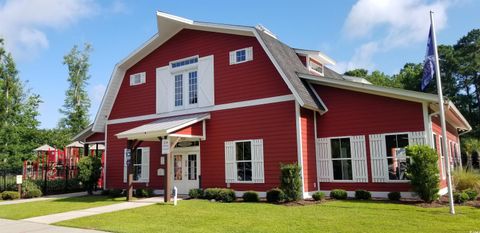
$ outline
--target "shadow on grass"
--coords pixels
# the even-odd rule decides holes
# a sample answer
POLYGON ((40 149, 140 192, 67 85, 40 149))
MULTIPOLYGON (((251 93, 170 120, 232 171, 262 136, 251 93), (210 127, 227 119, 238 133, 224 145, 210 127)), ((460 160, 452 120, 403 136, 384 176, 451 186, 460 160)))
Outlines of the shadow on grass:
POLYGON ((91 203, 108 201, 111 202, 119 202, 126 201, 126 197, 120 197, 114 198, 106 196, 98 195, 86 195, 84 196, 74 197, 58 199, 53 200, 52 202, 65 203, 91 203))

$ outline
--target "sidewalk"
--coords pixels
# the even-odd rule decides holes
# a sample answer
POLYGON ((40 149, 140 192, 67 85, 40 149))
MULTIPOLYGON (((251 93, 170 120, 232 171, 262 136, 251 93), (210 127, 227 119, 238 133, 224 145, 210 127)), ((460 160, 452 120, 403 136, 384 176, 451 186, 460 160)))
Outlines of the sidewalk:
POLYGON ((30 222, 46 224, 50 224, 67 220, 83 217, 106 213, 123 210, 135 208, 152 205, 154 204, 163 202, 163 197, 153 197, 151 198, 142 199, 130 202, 123 202, 118 204, 114 204, 106 206, 96 207, 88 209, 78 210, 61 213, 42 216, 24 219, 19 222, 30 222))
POLYGON ((0 202, 0 206, 3 205, 17 204, 31 202, 41 201, 59 199, 64 198, 75 197, 84 196, 88 194, 84 191, 85 192, 80 192, 64 194, 54 195, 45 196, 37 198, 25 199, 14 200, 8 201, 4 201, 0 202))
POLYGON ((43 233, 103 233, 102 231, 98 231, 82 229, 73 228, 56 226, 49 225, 37 223, 20 221, 16 220, 12 220, 0 219, 0 226, 1 232, 16 233, 24 233, 28 232, 43 233))

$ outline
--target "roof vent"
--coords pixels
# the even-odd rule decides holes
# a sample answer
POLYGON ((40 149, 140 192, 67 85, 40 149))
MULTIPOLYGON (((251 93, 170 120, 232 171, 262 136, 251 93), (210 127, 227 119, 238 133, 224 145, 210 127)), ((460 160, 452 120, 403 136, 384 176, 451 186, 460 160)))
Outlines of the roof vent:
POLYGON ((268 29, 262 25, 260 24, 258 24, 255 28, 261 31, 274 38, 277 39, 277 36, 274 34, 268 29))

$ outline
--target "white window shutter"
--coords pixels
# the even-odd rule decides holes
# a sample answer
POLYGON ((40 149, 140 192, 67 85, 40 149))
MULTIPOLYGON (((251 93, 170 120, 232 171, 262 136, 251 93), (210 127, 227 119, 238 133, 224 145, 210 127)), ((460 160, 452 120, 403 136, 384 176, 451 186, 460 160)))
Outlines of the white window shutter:
POLYGON ((135 75, 130 75, 130 86, 131 86, 135 85, 134 78, 135 80, 135 75))
POLYGON ((231 51, 230 53, 229 51, 229 64, 232 65, 232 64, 236 64, 236 53, 235 51, 231 51))
POLYGON ((385 138, 383 134, 373 134, 369 135, 370 151, 371 162, 372 176, 372 182, 386 182, 388 179, 388 165, 386 157, 386 151, 385 138))
POLYGON ((141 149, 142 153, 141 155, 137 154, 137 156, 142 156, 141 175, 141 182, 145 182, 148 183, 149 181, 149 168, 150 160, 149 162, 150 154, 150 148, 148 147, 142 147, 141 149))
POLYGON ((264 183, 264 168, 263 143, 263 139, 259 139, 257 140, 253 140, 252 142, 252 146, 251 150, 252 154, 252 181, 255 183, 264 183))
POLYGON ((246 60, 249 61, 253 60, 253 47, 248 47, 250 48, 246 48, 246 60))
POLYGON ((426 143, 426 138, 425 131, 419 131, 417 132, 409 132, 408 135, 409 141, 409 145, 425 145, 426 143))
POLYGON ((130 159, 129 152, 131 150, 127 149, 124 149, 124 169, 123 182, 126 183, 127 181, 128 167, 128 163, 126 162, 130 159))
POLYGON ((366 157, 365 136, 361 135, 363 136, 354 136, 350 138, 351 144, 352 167, 353 176, 353 180, 356 182, 367 183, 368 181, 367 161, 366 157))
POLYGON ((333 180, 333 172, 331 156, 331 152, 330 139, 328 138, 318 138, 316 142, 317 144, 316 158, 317 162, 317 178, 319 182, 329 182, 333 180))
POLYGON ((169 66, 158 68, 156 70, 156 113, 162 113, 167 112, 173 109, 174 102, 174 91, 173 84, 174 86, 173 77, 169 70, 169 66))
POLYGON ((210 106, 214 105, 214 59, 213 54, 209 56, 203 57, 199 59, 198 72, 198 107, 210 106))
POLYGON ((146 72, 142 72, 140 78, 140 83, 143 83, 141 84, 146 83, 146 72))
POLYGON ((236 175, 235 156, 235 143, 231 141, 227 141, 226 143, 225 141, 225 182, 228 183, 232 183, 236 181, 236 175))

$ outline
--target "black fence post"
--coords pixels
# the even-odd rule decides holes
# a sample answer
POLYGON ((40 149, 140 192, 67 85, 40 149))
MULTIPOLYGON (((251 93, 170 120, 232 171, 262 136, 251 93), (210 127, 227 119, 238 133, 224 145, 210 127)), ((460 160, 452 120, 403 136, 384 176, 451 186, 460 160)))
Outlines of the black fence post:
POLYGON ((44 164, 43 168, 44 168, 43 170, 44 178, 43 191, 44 195, 47 195, 47 185, 48 169, 48 164, 44 164))
POLYGON ((66 193, 68 191, 68 187, 69 173, 69 167, 67 164, 65 167, 65 183, 64 192, 66 193))

